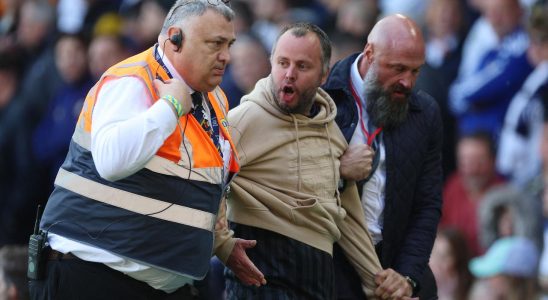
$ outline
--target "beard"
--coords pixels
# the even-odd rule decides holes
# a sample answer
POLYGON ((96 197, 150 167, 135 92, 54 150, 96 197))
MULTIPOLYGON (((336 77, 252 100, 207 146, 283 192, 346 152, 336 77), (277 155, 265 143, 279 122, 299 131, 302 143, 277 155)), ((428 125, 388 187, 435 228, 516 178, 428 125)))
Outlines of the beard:
POLYGON ((366 110, 371 121, 376 127, 381 127, 385 130, 394 129, 403 123, 407 118, 409 103, 409 98, 411 94, 411 90, 404 87, 399 84, 396 84, 386 89, 382 87, 378 80, 377 69, 376 64, 373 64, 367 72, 364 81, 365 88, 364 93, 366 101, 366 110), (395 100, 390 96, 394 92, 402 92, 406 97, 402 100, 395 100))

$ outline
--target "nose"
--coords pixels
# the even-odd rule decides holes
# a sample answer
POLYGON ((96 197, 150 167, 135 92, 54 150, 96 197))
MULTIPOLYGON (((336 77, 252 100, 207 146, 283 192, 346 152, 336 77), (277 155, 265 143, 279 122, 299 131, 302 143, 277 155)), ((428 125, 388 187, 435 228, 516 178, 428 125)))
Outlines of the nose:
POLYGON ((412 74, 409 72, 407 72, 400 78, 399 83, 399 84, 407 89, 412 89, 415 83, 416 79, 416 77, 412 74))
POLYGON ((294 66, 289 66, 286 70, 285 75, 285 79, 290 82, 295 81, 296 77, 296 71, 294 66))
POLYGON ((230 57, 230 52, 228 47, 227 47, 219 53, 218 59, 226 64, 228 64, 229 63, 231 58, 230 57))

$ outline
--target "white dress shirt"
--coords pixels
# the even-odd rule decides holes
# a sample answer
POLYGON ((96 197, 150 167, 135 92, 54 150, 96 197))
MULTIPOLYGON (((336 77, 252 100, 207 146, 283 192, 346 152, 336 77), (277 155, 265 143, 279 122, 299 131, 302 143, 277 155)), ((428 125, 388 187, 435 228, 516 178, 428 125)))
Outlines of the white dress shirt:
MULTIPOLYGON (((383 212, 385 205, 385 191, 386 179, 385 150, 384 143, 380 139, 377 151, 380 151, 379 164, 370 179, 363 185, 361 201, 365 214, 367 227, 372 237, 373 242, 375 245, 382 240, 383 218, 383 212)), ((367 125, 368 117, 366 109, 366 99, 364 99, 364 80, 360 75, 358 69, 358 64, 363 55, 361 53, 351 67, 351 81, 356 93, 360 98, 362 110, 362 115, 359 116, 359 122, 362 122, 367 125)), ((357 144, 366 144, 367 140, 366 136, 360 124, 358 124, 350 141, 350 145, 357 144)))

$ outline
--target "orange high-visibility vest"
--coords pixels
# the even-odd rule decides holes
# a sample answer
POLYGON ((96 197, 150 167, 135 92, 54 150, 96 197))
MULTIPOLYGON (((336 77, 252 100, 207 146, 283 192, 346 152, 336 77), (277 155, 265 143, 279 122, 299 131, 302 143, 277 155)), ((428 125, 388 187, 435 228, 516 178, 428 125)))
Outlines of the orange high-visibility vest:
MULTIPOLYGON (((148 87, 149 96, 157 101, 158 97, 153 86, 153 70, 166 81, 167 75, 154 58, 153 48, 125 60, 110 68, 88 94, 74 133, 66 159, 57 176, 54 190, 49 199, 42 218, 41 228, 70 239, 94 246, 133 260, 195 279, 200 279, 206 276, 213 247, 213 231, 221 199, 228 184, 225 179, 233 176, 225 176, 223 160, 211 139, 192 115, 182 116, 179 120, 180 125, 185 124, 184 137, 178 126, 143 169, 127 177, 113 182, 103 179, 96 170, 91 152, 91 134, 93 109, 99 92, 105 82, 130 75, 139 79, 148 87)), ((239 170, 236 153, 229 134, 225 116, 227 112, 227 100, 221 89, 217 88, 207 94, 217 117, 220 133, 231 144, 232 152, 228 171, 233 174, 239 170)))

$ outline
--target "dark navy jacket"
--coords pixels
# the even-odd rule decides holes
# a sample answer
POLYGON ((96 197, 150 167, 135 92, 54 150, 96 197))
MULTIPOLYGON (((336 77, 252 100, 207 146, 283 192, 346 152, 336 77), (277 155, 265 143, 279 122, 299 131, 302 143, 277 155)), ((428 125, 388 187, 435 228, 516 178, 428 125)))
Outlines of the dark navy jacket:
MULTIPOLYGON (((412 92, 409 102, 409 113, 406 121, 397 128, 389 131, 383 131, 382 137, 386 152, 386 181, 383 238, 380 259, 383 268, 391 268, 405 276, 409 276, 417 281, 421 278, 429 260, 441 213, 442 201, 441 197, 442 181, 441 158, 442 134, 442 123, 439 108, 434 99, 424 92, 412 92)), ((336 122, 349 143, 358 124, 358 113, 355 101, 349 89, 350 75, 350 67, 357 57, 357 53, 335 64, 323 88, 334 100, 337 106, 336 122)))

